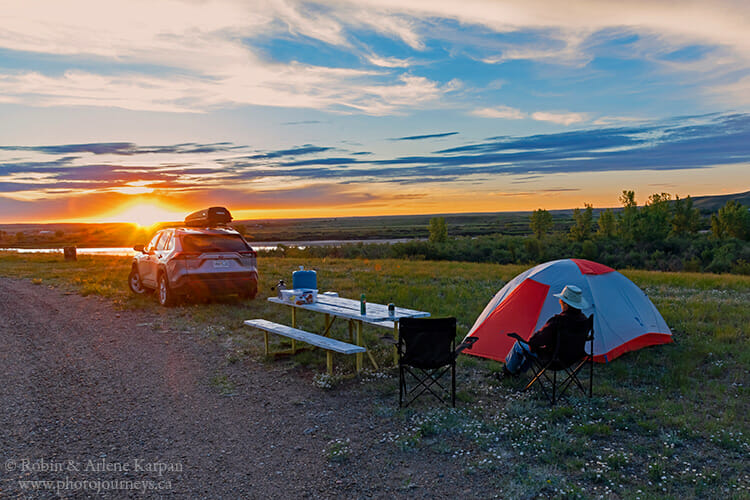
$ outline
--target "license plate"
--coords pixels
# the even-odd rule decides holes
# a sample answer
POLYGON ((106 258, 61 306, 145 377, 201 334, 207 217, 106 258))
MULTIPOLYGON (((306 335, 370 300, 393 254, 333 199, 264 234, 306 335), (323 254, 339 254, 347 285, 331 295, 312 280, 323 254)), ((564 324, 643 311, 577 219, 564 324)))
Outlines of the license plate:
POLYGON ((216 268, 228 268, 229 266, 229 261, 225 260, 217 260, 213 261, 213 267, 216 268))

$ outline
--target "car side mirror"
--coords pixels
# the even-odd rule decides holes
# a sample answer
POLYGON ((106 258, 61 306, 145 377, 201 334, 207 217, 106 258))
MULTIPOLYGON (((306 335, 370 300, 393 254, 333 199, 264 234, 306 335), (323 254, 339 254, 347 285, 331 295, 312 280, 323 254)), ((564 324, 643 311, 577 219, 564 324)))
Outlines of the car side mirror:
POLYGON ((134 250, 137 252, 145 253, 144 250, 144 245, 140 244, 133 246, 133 250, 134 250))

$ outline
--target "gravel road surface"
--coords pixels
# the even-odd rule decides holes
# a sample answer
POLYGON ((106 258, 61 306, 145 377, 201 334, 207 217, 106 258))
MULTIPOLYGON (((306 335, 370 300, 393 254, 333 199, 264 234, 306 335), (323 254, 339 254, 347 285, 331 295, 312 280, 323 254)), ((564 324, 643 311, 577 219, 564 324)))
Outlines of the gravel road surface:
POLYGON ((118 310, 106 299, 68 294, 23 280, 0 278, 0 328, 2 380, 0 387, 0 498, 460 498, 494 496, 487 477, 467 477, 449 455, 401 450, 386 438, 394 419, 376 409, 396 403, 396 394, 376 394, 355 380, 327 392, 315 387, 286 363, 265 364, 248 359, 229 364, 219 343, 200 335, 174 331, 169 324, 169 311, 154 313, 118 310), (331 450, 345 448, 345 460, 337 460, 331 450))

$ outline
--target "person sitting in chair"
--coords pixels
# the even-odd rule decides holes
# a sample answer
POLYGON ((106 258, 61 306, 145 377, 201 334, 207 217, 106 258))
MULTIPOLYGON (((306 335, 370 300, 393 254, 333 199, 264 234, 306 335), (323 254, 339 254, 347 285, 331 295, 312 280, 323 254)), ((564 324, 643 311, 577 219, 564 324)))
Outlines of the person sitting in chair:
POLYGON ((584 344, 574 339, 582 339, 580 333, 586 334, 587 326, 587 317, 582 313, 582 309, 589 307, 587 301, 583 298, 581 289, 574 285, 567 285, 560 294, 553 294, 559 299, 562 311, 549 319, 544 326, 530 337, 527 343, 516 341, 506 358, 503 370, 503 375, 516 375, 530 369, 532 361, 531 357, 537 358, 545 362, 553 357, 555 352, 558 329, 561 333, 561 343, 558 353, 560 359, 575 359, 580 356, 584 344))

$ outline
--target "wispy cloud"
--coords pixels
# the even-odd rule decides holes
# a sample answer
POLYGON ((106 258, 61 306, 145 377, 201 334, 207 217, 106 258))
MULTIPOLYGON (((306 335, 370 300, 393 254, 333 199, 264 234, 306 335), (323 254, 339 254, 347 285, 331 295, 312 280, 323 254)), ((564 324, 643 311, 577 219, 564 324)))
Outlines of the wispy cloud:
POLYGON ((512 120, 530 119, 538 121, 549 122, 566 126, 586 122, 590 120, 590 114, 578 112, 564 112, 536 111, 528 113, 512 107, 504 106, 497 106, 490 108, 483 108, 472 111, 472 115, 486 118, 512 120))
POLYGON ((750 162, 750 151, 747 147, 750 136, 750 115, 712 115, 701 117, 688 117, 636 127, 606 128, 522 137, 501 137, 438 151, 430 155, 400 157, 383 160, 361 161, 354 158, 315 158, 282 163, 277 174, 304 166, 305 175, 334 175, 323 171, 333 165, 345 168, 344 172, 352 177, 383 178, 393 176, 424 176, 437 177, 444 175, 466 178, 472 175, 514 175, 645 170, 655 171, 709 168, 714 165, 750 162))
POLYGON ((208 144, 187 143, 168 146, 141 146, 128 142, 116 142, 112 143, 97 143, 42 146, 0 146, 0 150, 13 151, 31 151, 40 153, 51 154, 89 153, 97 155, 119 155, 130 156, 144 154, 185 154, 208 153, 231 150, 237 147, 227 142, 208 144))
POLYGON ((410 136, 394 138, 390 140, 397 141, 412 141, 429 139, 442 138, 453 136, 458 134, 458 132, 446 132, 448 133, 443 133, 420 135, 410 136))
POLYGON ((555 64, 561 64, 580 67, 591 61, 593 54, 583 48, 585 36, 577 32, 564 33, 554 30, 550 32, 551 38, 525 46, 519 46, 508 43, 498 45, 499 55, 486 56, 481 60, 488 64, 497 64, 520 60, 538 61, 555 64))
POLYGON ((490 108, 483 108, 472 111, 472 115, 487 118, 509 119, 514 120, 524 119, 528 117, 527 114, 518 109, 507 106, 498 106, 490 108))
POLYGON ((535 112, 530 115, 534 120, 541 121, 545 121, 563 125, 569 125, 584 122, 588 120, 588 115, 585 113, 566 113, 544 112, 535 112))
POLYGON ((315 125, 323 123, 323 121, 319 120, 303 120, 305 121, 301 121, 287 122, 281 124, 287 126, 309 125, 315 125))
POLYGON ((367 59, 372 65, 387 68, 407 68, 413 65, 413 61, 409 59, 401 59, 393 57, 382 57, 374 55, 369 55, 371 56, 367 56, 367 59))
POLYGON ((708 87, 707 92, 712 100, 722 105, 731 107, 740 106, 750 106, 750 74, 730 83, 723 83, 708 87))
POLYGON ((0 76, 0 94, 4 95, 7 102, 40 106, 101 106, 143 111, 194 113, 202 113, 219 108, 252 105, 319 109, 337 112, 357 112, 376 115, 388 114, 434 101, 455 88, 451 85, 442 85, 423 77, 403 75, 393 81, 381 84, 372 81, 377 75, 370 71, 347 70, 307 66, 296 64, 281 68, 242 68, 231 75, 208 78, 197 76, 108 76, 70 70, 61 76, 49 76, 34 72, 0 76))
MULTIPOLYGON (((661 1, 630 1, 626 7, 604 2, 501 2, 482 0, 471 2, 419 0, 404 2, 375 0, 326 2, 287 0, 189 2, 176 0, 94 2, 89 0, 14 2, 4 6, 0 49, 24 56, 27 66, 0 74, 0 102, 39 106, 91 106, 167 112, 205 112, 219 108, 252 105, 303 108, 378 115, 399 113, 449 99, 456 86, 431 72, 416 73, 421 55, 447 42, 481 54, 478 58, 492 64, 524 60, 554 65, 582 66, 596 59, 599 34, 613 30, 635 34, 641 51, 637 56, 667 69, 677 65, 687 69, 686 61, 662 57, 664 45, 675 51, 696 45, 712 47, 711 55, 698 58, 704 73, 708 64, 727 69, 724 80, 705 82, 706 88, 727 89, 742 99, 744 72, 750 67, 750 33, 745 24, 750 7, 741 2, 693 2, 678 7, 661 1), (309 62, 300 57, 278 62, 261 48, 262 40, 286 40, 306 48, 309 40, 350 53, 356 63, 309 62), (388 52, 373 47, 374 36, 399 49, 388 52), (461 37, 467 28, 475 28, 486 36, 461 37), (44 62, 49 56, 58 59, 56 70, 48 70, 44 62)), ((556 123, 577 123, 575 116, 541 116, 556 123)))
POLYGON ((333 149, 329 147, 323 147, 311 145, 306 145, 304 146, 287 149, 254 154, 246 157, 248 159, 258 160, 261 159, 272 159, 286 157, 293 157, 325 152, 333 149))

